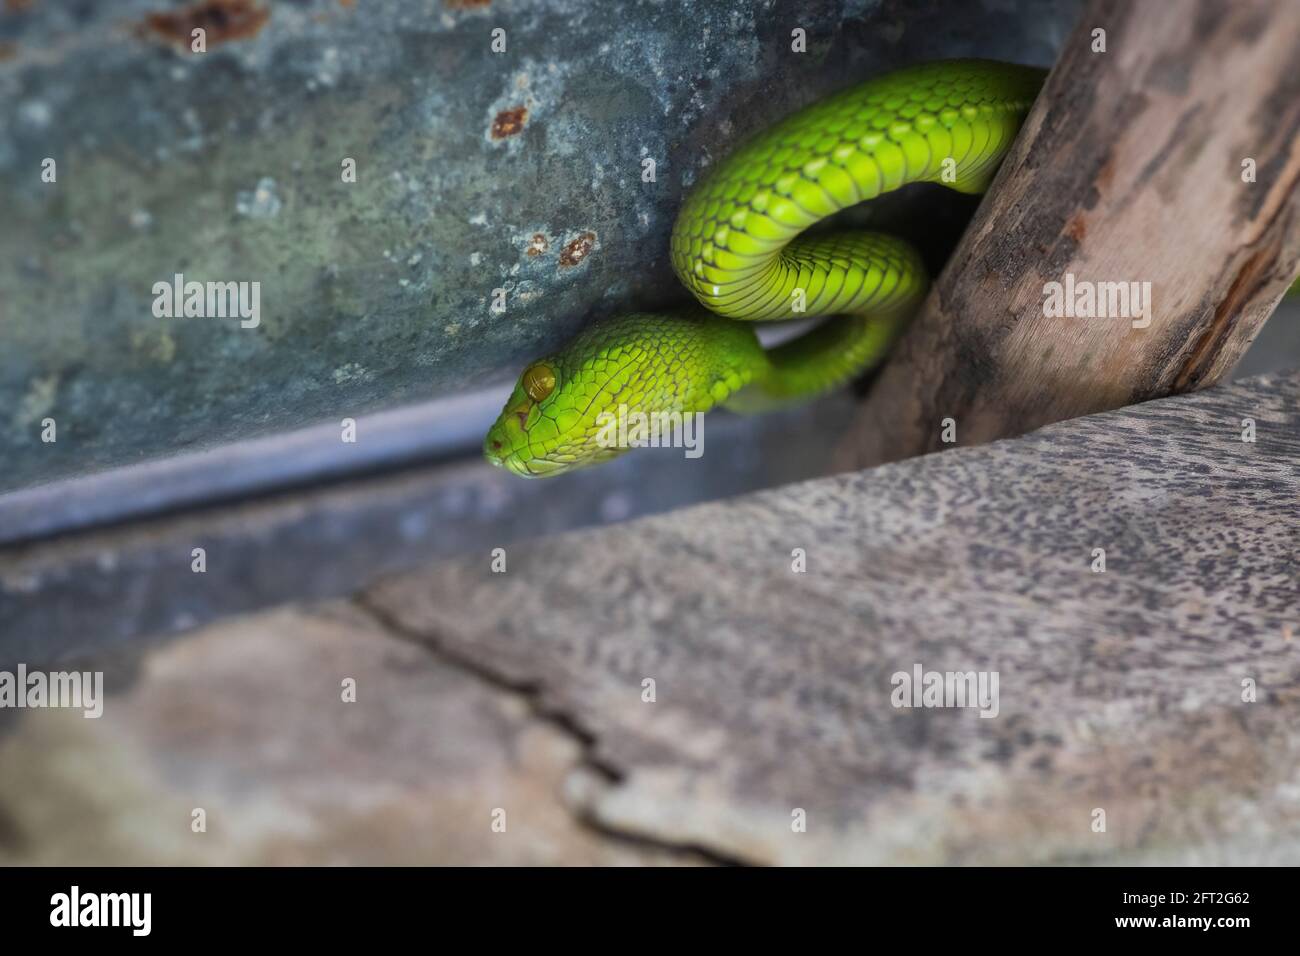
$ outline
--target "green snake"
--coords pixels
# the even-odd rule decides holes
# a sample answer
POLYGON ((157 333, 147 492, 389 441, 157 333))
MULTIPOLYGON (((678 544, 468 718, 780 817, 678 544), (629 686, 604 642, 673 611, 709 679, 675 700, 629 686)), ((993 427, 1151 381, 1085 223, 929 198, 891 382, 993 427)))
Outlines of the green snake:
POLYGON ((1007 152, 1044 80, 1045 70, 989 61, 959 60, 919 65, 867 81, 797 112, 752 139, 697 183, 682 206, 671 235, 671 262, 677 276, 703 306, 670 313, 631 313, 593 324, 559 351, 528 364, 483 444, 487 460, 525 478, 551 475, 614 458, 629 448, 609 441, 610 414, 703 414, 718 404, 745 412, 809 398, 841 385, 879 363, 928 290, 928 280, 917 251, 903 239, 872 231, 804 231, 836 212, 913 182, 937 182, 964 193, 983 193, 1007 152), (748 322, 836 316, 790 342, 765 351, 748 322))

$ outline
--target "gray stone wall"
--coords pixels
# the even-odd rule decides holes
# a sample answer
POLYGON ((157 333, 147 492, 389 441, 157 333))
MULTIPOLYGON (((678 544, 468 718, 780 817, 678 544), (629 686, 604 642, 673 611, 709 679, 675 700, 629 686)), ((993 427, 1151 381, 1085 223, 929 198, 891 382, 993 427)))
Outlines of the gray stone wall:
MULTIPOLYGON (((553 347, 597 314, 670 302, 682 296, 666 262, 667 237, 685 187, 748 134, 837 88, 912 61, 971 54, 1048 65, 1080 6, 1048 0, 955 0, 920 3, 525 0, 391 0, 386 3, 118 0, 110 4, 30 1, 0 12, 0 490, 400 405, 513 374, 527 356, 553 347), (159 319, 152 314, 153 285, 180 272, 189 281, 260 281, 260 326, 243 330, 234 319, 159 319), (207 53, 193 54, 178 44, 195 25, 207 29, 207 53), (56 444, 40 442, 40 423, 51 416, 59 428, 56 444), (505 314, 488 311, 493 288, 508 290, 505 314), (790 31, 807 30, 808 52, 790 53, 790 31), (656 182, 641 182, 642 158, 656 159, 656 182), (491 52, 491 30, 505 29, 506 52, 491 52), (356 160, 356 183, 342 182, 343 159, 356 160), (56 182, 41 181, 45 158, 55 160, 56 182)), ((970 209, 945 196, 942 211, 908 200, 866 215, 929 242, 936 261, 970 209)))

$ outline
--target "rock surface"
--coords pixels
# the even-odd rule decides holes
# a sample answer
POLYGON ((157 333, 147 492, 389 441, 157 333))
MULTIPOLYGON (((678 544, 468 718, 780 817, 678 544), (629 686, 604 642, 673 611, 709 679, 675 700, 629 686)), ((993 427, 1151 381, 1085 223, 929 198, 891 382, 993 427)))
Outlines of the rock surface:
POLYGON ((324 605, 305 612, 281 611, 228 623, 130 662, 116 659, 108 682, 130 686, 109 700, 99 720, 69 711, 27 711, 18 731, 0 740, 0 863, 103 865, 305 865, 378 864, 534 865, 562 863, 604 865, 696 862, 699 855, 645 847, 607 837, 578 820, 561 802, 564 785, 582 748, 570 733, 539 718, 515 695, 441 662, 428 652, 387 635, 353 607, 324 605), (343 680, 355 680, 356 701, 343 702, 343 680), (205 830, 194 830, 194 810, 203 810, 205 830))
MULTIPOLYGON (((396 0, 384 3, 126 0, 72 5, 38 0, 0 10, 0 243, 0 461, 0 490, 400 405, 517 372, 519 362, 555 346, 594 316, 630 307, 653 307, 681 296, 666 261, 667 237, 684 189, 747 134, 839 87, 908 62, 968 54, 1048 65, 1081 5, 1047 0, 943 0, 912 4, 833 0, 798 5, 702 0, 602 3, 585 0, 396 0), (260 281, 260 326, 246 330, 234 319, 154 317, 154 287, 179 273, 189 281, 260 281), (188 53, 182 43, 194 26, 208 30, 207 52, 188 53), (807 31, 807 53, 791 53, 791 30, 807 31), (39 440, 46 417, 58 424, 57 443, 39 440), (508 291, 504 314, 488 309, 497 288, 508 291), (494 28, 506 30, 505 52, 490 51, 494 28), (643 159, 656 160, 655 182, 642 182, 643 159), (40 178, 46 158, 55 160, 56 182, 40 178), (356 182, 342 181, 346 159, 356 162, 356 182)), ((925 241, 933 261, 950 248, 973 204, 921 195, 881 204, 866 219, 925 241)))
POLYGON ((171 641, 100 654, 110 695, 98 722, 67 711, 0 711, 0 859, 7 862, 1028 863, 1300 863, 1300 374, 1292 372, 1051 426, 1026 437, 732 499, 625 524, 506 547, 506 573, 493 573, 488 552, 384 581, 347 602, 289 608, 228 620, 171 641), (998 672, 996 717, 968 708, 895 708, 893 676, 920 664, 926 671, 998 672), (208 810, 208 833, 190 831, 192 808, 208 810), (357 679, 357 703, 340 701, 343 678, 357 679), (507 833, 491 832, 493 809, 507 810, 507 833), (1254 420, 1255 442, 1242 441, 1244 418, 1254 420), (806 572, 793 571, 795 548, 805 551, 806 572))
POLYGON ((380 585, 361 599, 392 628, 529 688, 593 738, 591 759, 619 771, 620 781, 589 794, 583 809, 610 827, 764 863, 1041 863, 1080 860, 1300 861, 1300 642, 1300 375, 1292 373, 1064 423, 1023 438, 797 485, 593 532, 555 537, 510 550, 507 573, 492 573, 488 559, 461 562, 380 585), (988 720, 974 710, 893 707, 894 674, 925 671, 999 673, 1000 705, 988 720), (792 813, 806 812, 807 833, 792 832, 792 813), (1255 421, 1256 441, 1242 441, 1244 418, 1255 421), (653 680, 657 702, 642 702, 645 680, 653 680), (807 572, 792 570, 802 549, 807 572))

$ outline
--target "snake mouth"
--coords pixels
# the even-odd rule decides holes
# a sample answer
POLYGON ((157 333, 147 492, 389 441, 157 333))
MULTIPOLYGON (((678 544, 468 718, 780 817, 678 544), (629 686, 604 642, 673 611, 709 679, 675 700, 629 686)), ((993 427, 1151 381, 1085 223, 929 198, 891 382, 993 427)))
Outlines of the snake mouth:
POLYGON ((493 439, 490 434, 484 445, 484 455, 488 462, 496 467, 502 468, 517 476, 525 478, 539 478, 569 470, 568 464, 544 458, 526 458, 521 455, 519 449, 511 448, 508 444, 493 439))
POLYGON ((514 455, 508 455, 503 457, 488 457, 492 464, 503 468, 520 477, 527 478, 541 478, 567 470, 565 465, 545 459, 534 459, 526 460, 514 455))
POLYGON ((526 469, 529 477, 544 477, 568 470, 566 465, 546 459, 534 459, 527 462, 522 462, 522 467, 526 469))

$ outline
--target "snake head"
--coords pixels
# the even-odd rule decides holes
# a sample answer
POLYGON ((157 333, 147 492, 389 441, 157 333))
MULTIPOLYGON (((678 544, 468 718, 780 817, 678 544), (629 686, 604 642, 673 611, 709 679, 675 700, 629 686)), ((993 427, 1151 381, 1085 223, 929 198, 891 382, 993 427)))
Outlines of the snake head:
POLYGON ((532 448, 534 438, 540 442, 554 431, 553 427, 540 424, 546 417, 543 412, 555 390, 556 376, 553 362, 543 360, 533 363, 525 369, 501 413, 484 439, 484 455, 492 463, 522 477, 536 477, 554 471, 544 457, 539 457, 532 448))
POLYGON ((619 450, 602 448, 592 443, 591 430, 585 427, 587 407, 580 407, 579 402, 585 401, 586 389, 576 387, 580 375, 574 375, 572 382, 566 381, 566 364, 560 356, 534 361, 524 370, 498 418, 484 438, 484 454, 489 462, 522 477, 531 478, 557 474, 612 457, 619 450))
POLYGON ((557 352, 526 367, 483 444, 487 460, 522 477, 550 476, 606 461, 630 450, 630 434, 617 428, 623 416, 705 412, 767 361, 751 330, 741 323, 727 321, 695 309, 673 314, 632 313, 592 324, 557 352))

